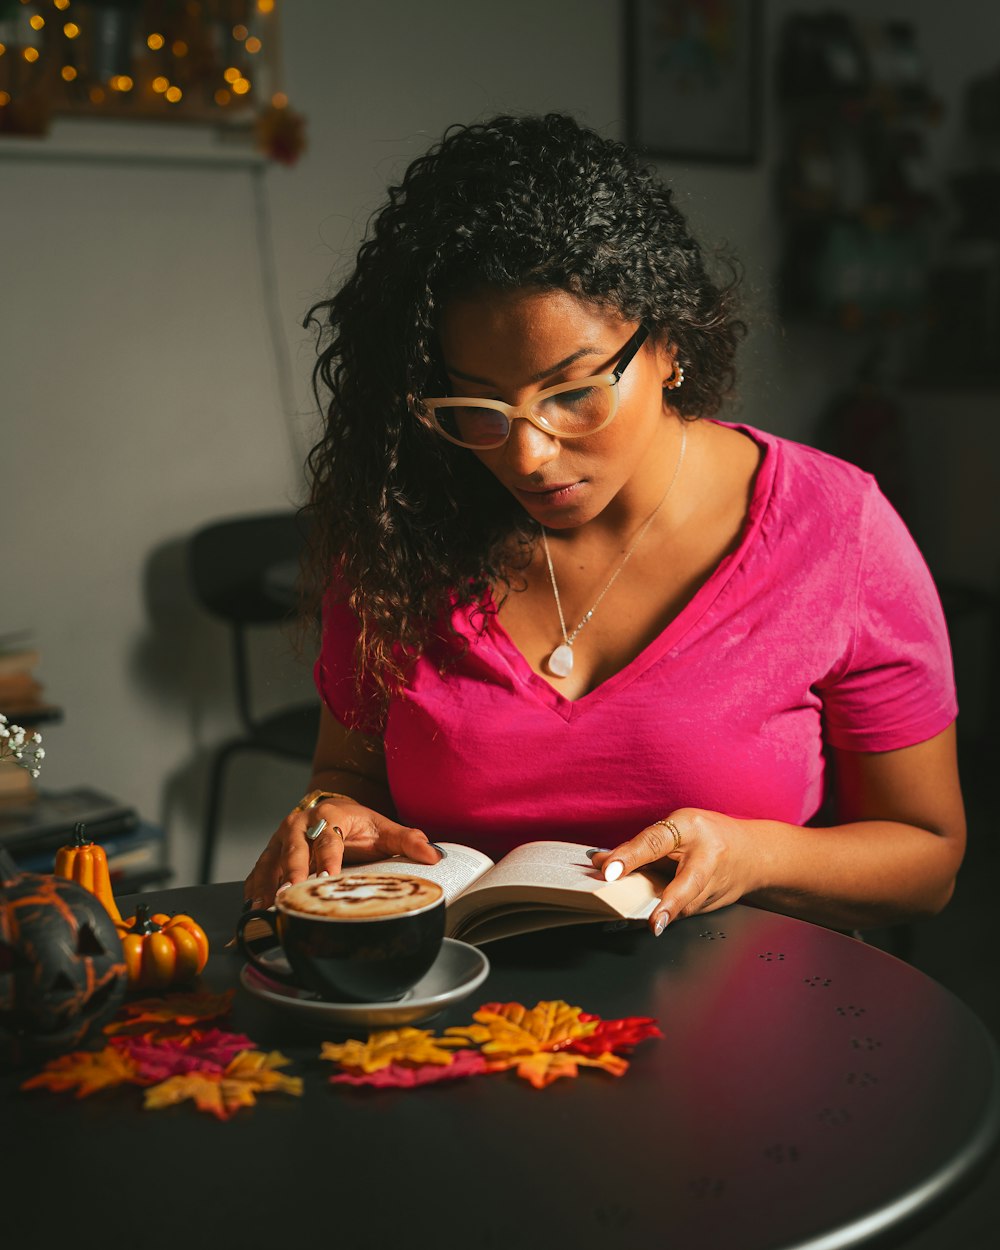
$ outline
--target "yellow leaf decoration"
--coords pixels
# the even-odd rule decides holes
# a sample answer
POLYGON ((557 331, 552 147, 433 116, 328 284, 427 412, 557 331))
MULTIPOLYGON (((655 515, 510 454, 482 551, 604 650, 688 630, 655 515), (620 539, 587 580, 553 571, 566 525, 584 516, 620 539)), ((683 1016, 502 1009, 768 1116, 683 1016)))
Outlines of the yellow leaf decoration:
POLYGON ((134 1063, 116 1047, 110 1045, 98 1052, 75 1052, 50 1060, 41 1072, 23 1082, 21 1086, 22 1090, 41 1089, 61 1093, 75 1090, 75 1096, 80 1099, 98 1091, 126 1083, 138 1083, 141 1079, 134 1063))
POLYGON ((288 1076, 275 1070, 291 1062, 278 1052, 243 1051, 234 1058, 221 1073, 198 1071, 175 1076, 145 1090, 144 1105, 146 1109, 159 1109, 192 1099, 198 1109, 212 1114, 221 1120, 229 1119, 239 1108, 255 1105, 257 1093, 280 1092, 296 1095, 302 1094, 302 1078, 288 1076))
POLYGON ((384 1030, 371 1033, 367 1041, 350 1040, 343 1043, 323 1043, 320 1057, 338 1064, 345 1069, 373 1073, 392 1064, 405 1063, 416 1065, 432 1064, 447 1065, 452 1062, 452 1055, 446 1046, 459 1046, 463 1044, 459 1038, 453 1041, 434 1037, 432 1031, 405 1027, 398 1030, 384 1030))
POLYGON ((582 1009, 560 1000, 538 1002, 534 1008, 528 1009, 518 1003, 487 1003, 473 1014, 476 1025, 446 1029, 446 1037, 454 1037, 478 1045, 489 1060, 521 1056, 541 1051, 551 1052, 568 1048, 576 1039, 586 1037, 595 1032, 600 1022, 596 1017, 581 1021, 582 1009))

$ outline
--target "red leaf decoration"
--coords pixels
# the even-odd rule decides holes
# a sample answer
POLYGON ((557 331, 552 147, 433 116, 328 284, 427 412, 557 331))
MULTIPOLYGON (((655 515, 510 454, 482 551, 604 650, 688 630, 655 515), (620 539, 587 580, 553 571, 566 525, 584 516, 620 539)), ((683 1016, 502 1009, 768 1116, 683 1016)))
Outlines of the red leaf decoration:
POLYGON ((603 1020, 595 1016, 587 1016, 586 1019, 599 1021, 596 1031, 584 1037, 574 1038, 567 1047, 568 1051, 597 1057, 603 1053, 619 1054, 630 1053, 636 1044, 649 1038, 664 1036, 655 1019, 647 1017, 629 1017, 612 1020, 603 1020))

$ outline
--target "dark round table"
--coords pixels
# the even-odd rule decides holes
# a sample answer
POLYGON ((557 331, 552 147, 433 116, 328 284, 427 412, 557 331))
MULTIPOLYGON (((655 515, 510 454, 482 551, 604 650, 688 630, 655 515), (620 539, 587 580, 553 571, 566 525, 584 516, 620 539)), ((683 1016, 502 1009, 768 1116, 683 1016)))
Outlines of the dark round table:
POLYGON ((18 1073, 1 1075, 4 1208, 42 1243, 81 1247, 125 1241, 130 1247, 255 1247, 331 1243, 344 1250, 433 1246, 574 1248, 663 1245, 679 1250, 825 1250, 899 1238, 933 1219, 980 1177, 1000 1137, 1000 1063, 995 1045, 973 1013, 937 983, 879 949, 816 926, 742 905, 677 923, 655 940, 645 930, 579 926, 489 944, 490 976, 473 997, 448 1009, 425 1027, 464 1023, 481 1002, 563 999, 606 1017, 654 1015, 666 1037, 639 1045, 623 1078, 588 1071, 538 1092, 510 1073, 404 1090, 359 1090, 329 1085, 330 1065, 317 1058, 324 1033, 249 994, 238 982, 243 958, 226 944, 239 911, 240 883, 158 891, 120 901, 125 915, 139 897, 168 912, 187 911, 204 924, 214 949, 200 988, 238 988, 228 1027, 288 1056, 306 1084, 301 1099, 272 1094, 224 1124, 187 1106, 145 1113, 135 1088, 80 1099, 17 1091, 18 1073))

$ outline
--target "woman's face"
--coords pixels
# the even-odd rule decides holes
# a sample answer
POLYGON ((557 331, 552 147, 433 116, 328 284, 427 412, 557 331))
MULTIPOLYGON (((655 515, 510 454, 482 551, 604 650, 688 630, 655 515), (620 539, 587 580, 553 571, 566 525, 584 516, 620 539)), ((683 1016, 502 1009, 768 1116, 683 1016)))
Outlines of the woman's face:
MULTIPOLYGON (((624 520, 655 505, 676 458, 675 432, 664 414, 663 385, 673 372, 670 353, 647 340, 621 376, 618 411, 608 427, 578 439, 558 439, 524 419, 514 420, 506 444, 496 449, 467 452, 477 457, 541 524, 554 529, 579 527, 612 507, 611 520, 619 510, 624 520)), ((453 396, 495 399, 519 406, 545 388, 611 371, 637 324, 624 321, 615 313, 563 291, 484 291, 453 301, 446 307, 438 333, 453 396)))

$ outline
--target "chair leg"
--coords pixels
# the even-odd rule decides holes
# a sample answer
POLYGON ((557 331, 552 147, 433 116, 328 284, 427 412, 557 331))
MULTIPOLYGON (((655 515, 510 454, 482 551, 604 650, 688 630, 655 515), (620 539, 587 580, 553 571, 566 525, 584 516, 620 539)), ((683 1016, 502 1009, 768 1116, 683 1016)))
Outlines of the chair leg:
POLYGON ((209 788, 203 834, 199 880, 200 884, 210 884, 215 847, 217 841, 223 791, 224 772, 231 756, 245 745, 239 741, 233 741, 222 746, 216 753, 210 773, 209 788))

